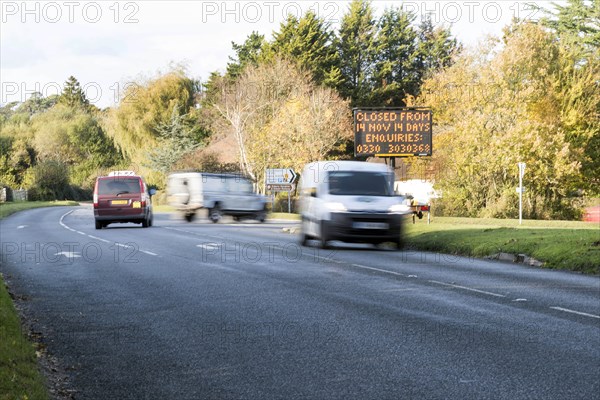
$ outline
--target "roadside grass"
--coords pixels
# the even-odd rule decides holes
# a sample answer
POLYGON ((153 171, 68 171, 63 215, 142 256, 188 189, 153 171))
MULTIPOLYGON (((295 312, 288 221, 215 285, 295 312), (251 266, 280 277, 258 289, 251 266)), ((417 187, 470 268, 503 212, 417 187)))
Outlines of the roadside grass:
POLYGON ((4 283, 0 275, 0 400, 49 399, 44 379, 38 368, 34 345, 26 338, 21 329, 21 324, 4 283))
POLYGON ((26 202, 14 202, 0 203, 0 219, 12 214, 16 212, 34 208, 46 207, 59 206, 74 206, 78 205, 78 202, 70 201, 38 201, 26 202))
POLYGON ((299 214, 289 213, 273 212, 275 213, 269 213, 268 215, 268 219, 275 220, 275 219, 286 220, 300 220, 300 216, 299 214))
POLYGON ((600 274, 600 228, 598 224, 574 221, 550 221, 526 220, 520 227, 517 220, 436 217, 429 226, 425 219, 416 221, 414 225, 407 219, 407 245, 414 249, 477 257, 492 256, 499 253, 524 254, 543 263, 545 268, 562 269, 592 274, 600 274))
POLYGON ((154 213, 171 213, 176 211, 176 209, 168 205, 153 205, 153 207, 152 208, 154 213))
MULTIPOLYGON (((49 397, 44 378, 38 367, 34 345, 27 338, 22 329, 21 323, 4 282, 2 274, 0 274, 0 400, 48 399, 49 397)), ((0 204, 0 219, 19 211, 35 208, 54 206, 71 206, 79 203, 71 201, 57 201, 55 202, 24 202, 4 203, 0 204)))

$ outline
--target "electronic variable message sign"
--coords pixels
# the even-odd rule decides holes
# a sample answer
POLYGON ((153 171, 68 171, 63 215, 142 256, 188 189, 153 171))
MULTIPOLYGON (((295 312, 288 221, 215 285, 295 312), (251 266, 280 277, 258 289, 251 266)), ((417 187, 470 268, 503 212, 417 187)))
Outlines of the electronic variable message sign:
POLYGON ((406 156, 430 156, 432 152, 432 113, 431 109, 417 108, 391 109, 383 108, 379 109, 354 109, 355 151, 355 156, 401 157, 406 156))

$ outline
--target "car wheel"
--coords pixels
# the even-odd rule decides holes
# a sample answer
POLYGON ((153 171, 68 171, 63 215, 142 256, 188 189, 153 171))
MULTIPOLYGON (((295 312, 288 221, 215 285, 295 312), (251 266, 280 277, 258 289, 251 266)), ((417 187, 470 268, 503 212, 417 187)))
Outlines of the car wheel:
POLYGON ((214 223, 218 223, 221 218, 221 213, 220 206, 217 204, 216 203, 214 207, 210 209, 209 216, 210 220, 214 223))
POLYGON ((300 244, 305 247, 309 246, 308 245, 308 241, 310 240, 310 237, 306 234, 306 230, 304 226, 304 221, 301 222, 300 235, 300 244))
POLYGON ((99 221, 96 220, 95 223, 95 229, 97 229, 98 230, 103 228, 103 223, 99 221))
POLYGON ((186 221, 192 223, 195 218, 195 213, 186 213, 184 217, 186 221))
POLYGON ((233 216, 233 220, 237 222, 238 222, 242 219, 238 216, 233 216))
POLYGON ((143 228, 147 228, 149 225, 149 218, 145 218, 147 219, 142 220, 142 226, 143 228))
POLYGON ((330 248, 329 241, 329 235, 327 231, 327 227, 325 221, 321 221, 320 232, 320 237, 319 239, 321 248, 326 249, 330 248))

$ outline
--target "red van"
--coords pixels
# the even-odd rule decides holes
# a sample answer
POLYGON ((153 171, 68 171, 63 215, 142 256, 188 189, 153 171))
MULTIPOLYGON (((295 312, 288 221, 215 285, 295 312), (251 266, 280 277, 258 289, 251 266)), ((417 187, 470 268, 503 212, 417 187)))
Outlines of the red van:
POLYGON ((151 196, 155 194, 155 189, 148 190, 147 186, 142 177, 137 175, 132 171, 113 171, 107 176, 97 177, 93 197, 93 204, 96 229, 101 229, 111 223, 125 223, 129 222, 136 223, 141 223, 144 228, 152 226, 153 218, 151 196))

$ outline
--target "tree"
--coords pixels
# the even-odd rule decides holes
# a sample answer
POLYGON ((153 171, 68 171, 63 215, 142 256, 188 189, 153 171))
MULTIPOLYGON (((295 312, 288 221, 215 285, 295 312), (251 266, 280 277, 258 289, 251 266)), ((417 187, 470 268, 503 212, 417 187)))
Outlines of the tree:
POLYGON ((370 2, 366 0, 353 0, 350 4, 348 11, 343 17, 340 24, 338 46, 340 57, 340 67, 343 78, 340 88, 340 93, 351 101, 352 106, 365 105, 370 94, 372 86, 371 77, 374 62, 376 57, 375 40, 377 32, 376 22, 373 15, 373 10, 370 2))
POLYGON ((193 124, 201 125, 198 116, 200 111, 196 109, 200 88, 198 82, 186 76, 185 71, 181 68, 177 68, 167 73, 145 81, 140 79, 138 82, 128 85, 124 91, 121 102, 117 108, 109 110, 104 119, 105 131, 114 139, 115 143, 127 159, 144 173, 152 179, 161 180, 162 178, 153 171, 144 167, 148 163, 147 154, 161 144, 161 127, 172 122, 174 112, 188 120, 194 120, 193 124))
POLYGON ((538 7, 546 16, 539 21, 542 25, 550 28, 558 34, 559 38, 565 42, 568 46, 572 46, 578 49, 584 57, 588 58, 594 50, 600 49, 600 1, 596 0, 567 0, 565 5, 553 3, 555 10, 549 10, 538 7))
POLYGON ((232 47, 236 54, 235 58, 229 57, 230 61, 227 66, 227 76, 230 78, 236 78, 242 72, 246 65, 250 64, 257 65, 262 53, 268 44, 264 36, 255 31, 253 31, 247 38, 243 44, 239 45, 232 41, 232 47))
POLYGON ((65 105, 69 107, 77 107, 86 108, 90 106, 90 104, 83 91, 78 80, 74 76, 70 76, 65 83, 65 85, 59 99, 59 103, 65 105))
POLYGON ((418 67, 417 33, 411 25, 415 18, 414 14, 393 7, 385 10, 379 21, 379 30, 376 40, 376 50, 377 58, 375 63, 373 76, 374 90, 371 103, 381 106, 406 106, 405 99, 408 95, 417 95, 420 84, 418 67))
POLYGON ((68 167, 74 184, 90 188, 99 170, 115 165, 122 160, 121 156, 114 146, 113 142, 104 132, 96 116, 80 108, 73 108, 59 104, 46 112, 32 118, 31 128, 34 133, 33 143, 38 161, 56 161, 68 167))
POLYGON ((159 125, 156 129, 160 137, 158 146, 150 151, 148 155, 149 162, 149 166, 165 174, 171 171, 172 167, 185 155, 195 150, 202 145, 202 141, 201 133, 198 126, 189 114, 181 115, 177 107, 174 107, 170 121, 159 125))
POLYGON ((436 163, 442 167, 437 182, 444 192, 443 206, 449 214, 472 216, 515 217, 517 200, 515 190, 518 180, 516 169, 517 162, 527 162, 525 203, 524 214, 530 218, 573 218, 577 216, 580 200, 579 193, 591 193, 590 183, 596 179, 583 168, 587 156, 580 145, 575 145, 572 137, 588 138, 596 136, 600 130, 597 116, 600 93, 591 83, 600 81, 598 66, 588 70, 578 67, 561 46, 553 34, 532 23, 521 23, 510 26, 505 35, 505 46, 498 52, 498 41, 491 41, 482 47, 457 57, 457 63, 426 80, 419 103, 433 106, 436 119, 434 134, 434 156, 436 163))
POLYGON ((313 11, 309 11, 300 19, 290 14, 285 22, 281 24, 279 32, 275 32, 271 46, 273 52, 281 58, 288 58, 297 62, 299 67, 311 72, 312 77, 317 84, 322 84, 334 88, 339 86, 342 80, 342 76, 339 66, 339 57, 335 44, 336 38, 328 23, 321 19, 313 11))
POLYGON ((432 22, 431 17, 428 16, 422 20, 418 30, 418 59, 417 63, 420 80, 424 79, 427 75, 448 67, 452 64, 452 58, 461 51, 461 47, 456 38, 453 39, 450 28, 439 27, 435 27, 432 22))
POLYGON ((351 136, 351 124, 348 104, 332 89, 321 87, 311 81, 310 73, 303 71, 287 61, 276 58, 273 62, 262 63, 257 66, 248 65, 237 81, 233 82, 222 80, 221 97, 212 105, 220 116, 220 123, 216 124, 216 131, 223 135, 231 133, 235 136, 239 154, 241 170, 261 184, 264 177, 264 168, 275 165, 285 165, 299 168, 303 163, 326 157, 351 136))

